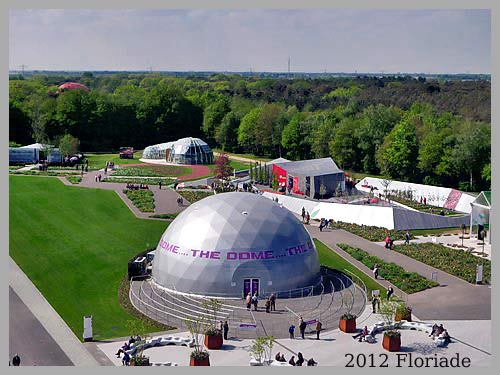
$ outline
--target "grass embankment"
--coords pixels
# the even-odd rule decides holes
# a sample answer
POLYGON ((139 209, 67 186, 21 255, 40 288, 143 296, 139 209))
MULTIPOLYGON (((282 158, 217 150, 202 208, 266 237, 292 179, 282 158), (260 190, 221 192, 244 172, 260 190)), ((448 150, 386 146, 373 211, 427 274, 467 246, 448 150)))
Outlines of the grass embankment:
POLYGON ((181 166, 167 165, 149 165, 147 166, 141 166, 125 167, 117 169, 113 172, 113 176, 141 177, 175 177, 184 175, 188 175, 192 173, 192 169, 188 167, 181 166))
POLYGON ((351 255, 355 259, 359 261, 372 270, 375 264, 378 264, 380 278, 381 277, 394 285, 404 292, 409 294, 418 292, 430 288, 440 285, 438 283, 427 279, 414 272, 408 272, 398 265, 394 263, 388 263, 377 257, 370 254, 359 248, 354 248, 345 244, 336 244, 342 249, 351 255))
POLYGON ((89 161, 89 169, 93 170, 100 169, 104 168, 106 166, 106 162, 112 162, 116 165, 131 164, 136 164, 143 163, 139 160, 142 156, 142 151, 135 151, 133 159, 120 159, 119 155, 118 153, 112 154, 85 154, 85 158, 89 161))
MULTIPOLYGON (((351 263, 321 242, 321 241, 314 239, 320 262, 321 265, 343 272, 350 276, 349 272, 345 272, 346 269, 351 272, 361 279, 366 286, 367 290, 368 298, 371 299, 371 294, 372 290, 380 290, 381 296, 385 296, 386 294, 385 288, 351 263)), ((352 277, 353 281, 357 283, 359 282, 356 277, 352 277)))
POLYGON ((475 283, 476 277, 476 265, 482 263, 483 265, 483 281, 489 283, 491 279, 491 261, 479 258, 463 250, 449 248, 440 244, 428 243, 420 243, 422 244, 399 245, 394 247, 394 250, 431 266, 458 277, 468 282, 475 283))
POLYGON ((155 207, 154 200, 154 193, 149 190, 132 190, 124 189, 123 191, 126 195, 137 208, 142 212, 154 212, 155 207))
POLYGON ((233 157, 239 157, 253 160, 258 161, 267 162, 273 160, 273 159, 265 157, 257 156, 253 154, 249 154, 241 153, 242 154, 236 153, 232 153, 224 151, 220 149, 213 149, 214 152, 227 154, 230 158, 233 157))
MULTIPOLYGON (((10 176, 9 226, 10 255, 27 275, 73 331, 78 338, 82 338, 83 327, 82 320, 84 315, 93 314, 94 337, 102 339, 129 335, 126 321, 136 319, 121 307, 118 300, 119 286, 127 272, 127 261, 141 251, 156 245, 169 223, 159 221, 137 219, 118 196, 112 191, 96 189, 84 189, 67 186, 57 179, 22 176, 10 176)), ((151 332, 163 329, 161 325, 147 324, 151 332)))
POLYGON ((191 203, 193 203, 209 196, 213 195, 213 193, 212 192, 202 191, 188 191, 180 190, 176 192, 179 194, 191 203))

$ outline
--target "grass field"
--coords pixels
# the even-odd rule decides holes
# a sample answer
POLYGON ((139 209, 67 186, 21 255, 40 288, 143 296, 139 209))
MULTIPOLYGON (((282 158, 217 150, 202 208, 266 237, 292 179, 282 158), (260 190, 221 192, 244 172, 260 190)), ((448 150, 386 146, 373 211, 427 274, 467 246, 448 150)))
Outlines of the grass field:
MULTIPOLYGON (((44 178, 25 176, 9 176, 9 225, 10 255, 22 269, 66 322, 79 339, 83 335, 83 316, 89 314, 93 315, 94 336, 99 339, 128 336, 127 321, 135 319, 118 304, 118 287, 127 271, 127 261, 142 250, 156 245, 168 224, 162 221, 137 219, 113 191, 65 186, 57 178, 44 178)), ((159 327, 148 326, 152 332, 159 327)))
MULTIPOLYGON (((315 244, 319 255, 320 264, 343 272, 347 270, 353 273, 361 279, 365 283, 367 290, 368 294, 368 298, 371 298, 371 290, 380 290, 381 296, 385 296, 386 293, 385 288, 371 278, 352 264, 339 255, 324 244, 320 240, 314 239, 315 244)), ((353 281, 357 282, 357 279, 353 277, 353 281)), ((346 271, 345 273, 349 275, 346 271)))
POLYGON ((89 163, 89 168, 93 170, 97 169, 101 169, 105 167, 107 162, 114 162, 115 165, 126 164, 138 164, 142 162, 139 160, 142 156, 142 151, 135 151, 133 159, 120 159, 118 153, 112 154, 85 154, 86 159, 88 159, 89 163))

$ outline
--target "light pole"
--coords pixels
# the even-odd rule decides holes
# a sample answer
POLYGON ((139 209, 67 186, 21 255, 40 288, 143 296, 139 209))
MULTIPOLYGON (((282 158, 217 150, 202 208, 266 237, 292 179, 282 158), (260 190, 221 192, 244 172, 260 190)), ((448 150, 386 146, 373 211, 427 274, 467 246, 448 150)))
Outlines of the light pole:
POLYGON ((481 231, 482 243, 482 255, 484 258, 484 249, 485 241, 484 241, 486 233, 485 230, 483 230, 481 231))

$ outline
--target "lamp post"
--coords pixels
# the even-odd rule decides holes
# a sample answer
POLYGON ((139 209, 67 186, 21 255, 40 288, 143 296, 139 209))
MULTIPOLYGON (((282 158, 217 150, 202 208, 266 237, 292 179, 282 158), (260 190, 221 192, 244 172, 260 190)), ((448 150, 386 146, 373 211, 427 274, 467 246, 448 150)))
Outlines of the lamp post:
POLYGON ((484 241, 486 233, 485 230, 483 230, 481 231, 482 243, 482 255, 484 258, 484 249, 485 241, 484 241))
POLYGON ((464 240, 464 236, 465 228, 466 227, 465 224, 463 224, 461 225, 462 233, 462 247, 464 246, 463 244, 464 240))

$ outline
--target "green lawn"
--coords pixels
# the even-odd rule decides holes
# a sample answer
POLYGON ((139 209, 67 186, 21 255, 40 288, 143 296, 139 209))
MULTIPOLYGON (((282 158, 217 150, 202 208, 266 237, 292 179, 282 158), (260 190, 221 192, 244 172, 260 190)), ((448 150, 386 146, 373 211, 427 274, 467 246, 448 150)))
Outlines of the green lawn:
MULTIPOLYGON (((314 238, 314 240, 319 256, 320 264, 344 272, 348 275, 351 276, 346 270, 350 271, 360 278, 365 283, 369 298, 371 298, 371 290, 380 290, 381 296, 385 296, 385 288, 345 259, 332 250, 320 241, 314 238)), ((358 281, 354 276, 353 279, 356 283, 358 281)))
POLYGON ((142 162, 138 159, 142 157, 142 151, 135 151, 133 159, 120 159, 118 153, 114 154, 85 154, 86 159, 88 159, 89 163, 89 169, 101 169, 105 167, 107 162, 114 162, 115 165, 126 164, 137 164, 142 162))
MULTIPOLYGON (((127 260, 143 250, 156 245, 168 224, 167 222, 137 219, 113 191, 65 186, 57 178, 44 178, 25 176, 9 176, 9 225, 10 255, 23 270, 66 322, 78 338, 82 337, 84 315, 93 314, 94 337, 101 339, 128 335, 127 320, 135 319, 121 307, 118 301, 118 286, 127 272, 127 260)), ((159 327, 148 326, 152 332, 159 327)))

